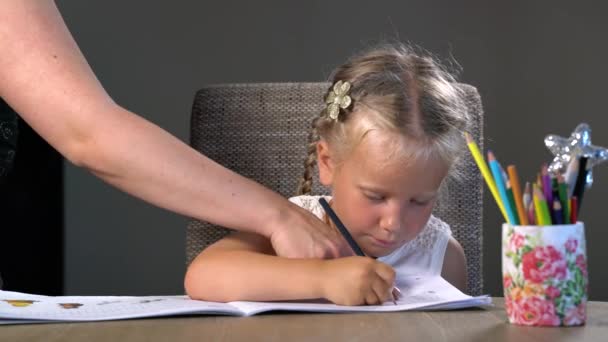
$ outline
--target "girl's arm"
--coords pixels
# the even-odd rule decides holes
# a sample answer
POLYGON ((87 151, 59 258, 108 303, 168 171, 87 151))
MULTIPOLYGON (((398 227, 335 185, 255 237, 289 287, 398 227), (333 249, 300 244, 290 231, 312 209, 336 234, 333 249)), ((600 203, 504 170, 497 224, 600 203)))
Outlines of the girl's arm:
POLYGON ((335 303, 345 305, 378 304, 389 299, 395 274, 390 266, 365 257, 352 257, 328 260, 316 259, 291 259, 275 256, 269 241, 261 236, 249 233, 234 233, 204 250, 189 266, 185 280, 186 293, 194 299, 224 302, 241 300, 264 301, 326 298, 335 303))
POLYGON ((441 274, 443 278, 463 292, 466 291, 467 283, 467 278, 466 259, 463 248, 457 240, 451 237, 447 245, 441 274))
POLYGON ((0 95, 37 133, 74 164, 85 168, 114 186, 155 205, 184 215, 240 230, 256 232, 270 238, 278 254, 294 257, 336 257, 349 250, 336 231, 274 192, 215 163, 157 126, 116 104, 106 92, 94 74, 65 25, 53 1, 49 0, 1 0, 0 8, 0 95))

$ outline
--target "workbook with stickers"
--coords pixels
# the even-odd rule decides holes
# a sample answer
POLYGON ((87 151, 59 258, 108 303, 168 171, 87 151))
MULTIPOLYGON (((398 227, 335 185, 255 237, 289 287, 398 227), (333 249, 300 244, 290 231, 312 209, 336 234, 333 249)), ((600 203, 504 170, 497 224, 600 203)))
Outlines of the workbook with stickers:
POLYGON ((448 310, 491 305, 491 298, 486 295, 474 297, 464 294, 439 276, 426 277, 420 276, 411 276, 398 279, 397 284, 401 291, 401 296, 396 303, 388 302, 382 305, 362 306, 341 306, 322 300, 263 302, 239 301, 224 303, 193 300, 184 296, 45 296, 6 291, 0 291, 0 324, 98 321, 186 315, 216 315, 249 316, 265 312, 314 312, 337 313, 360 312, 390 312, 416 310, 448 310))

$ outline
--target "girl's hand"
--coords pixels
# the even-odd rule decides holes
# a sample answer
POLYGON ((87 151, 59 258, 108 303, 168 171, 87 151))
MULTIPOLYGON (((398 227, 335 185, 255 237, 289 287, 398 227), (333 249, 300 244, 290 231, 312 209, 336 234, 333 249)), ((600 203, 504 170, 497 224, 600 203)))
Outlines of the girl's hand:
POLYGON ((392 298, 391 293, 395 278, 395 272, 392 267, 368 257, 355 256, 324 261, 320 274, 323 297, 339 305, 378 305, 392 298))

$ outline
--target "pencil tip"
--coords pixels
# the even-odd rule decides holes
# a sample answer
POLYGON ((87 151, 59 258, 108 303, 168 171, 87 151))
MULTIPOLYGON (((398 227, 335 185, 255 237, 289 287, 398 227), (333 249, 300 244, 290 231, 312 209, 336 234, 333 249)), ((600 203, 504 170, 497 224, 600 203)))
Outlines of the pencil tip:
POLYGON ((473 142, 471 135, 467 132, 464 132, 464 134, 467 144, 469 144, 473 142))
POLYGON ((562 206, 560 202, 557 198, 554 198, 553 204, 553 208, 556 210, 558 210, 562 209, 562 206))
POLYGON ((546 200, 544 195, 539 186, 535 185, 533 190, 534 194, 538 199, 542 201, 546 200))
POLYGON ((490 150, 489 149, 487 153, 488 157, 488 160, 491 161, 495 160, 496 159, 494 153, 490 150))

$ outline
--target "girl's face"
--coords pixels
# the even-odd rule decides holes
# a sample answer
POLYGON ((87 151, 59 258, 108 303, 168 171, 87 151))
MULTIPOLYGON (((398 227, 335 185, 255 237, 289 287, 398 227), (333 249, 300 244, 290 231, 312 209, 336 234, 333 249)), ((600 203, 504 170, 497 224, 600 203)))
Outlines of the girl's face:
POLYGON ((320 176, 320 180, 324 185, 331 186, 333 195, 332 207, 365 253, 370 256, 379 257, 387 255, 405 243, 413 239, 422 231, 430 216, 438 194, 439 188, 448 171, 447 165, 439 160, 432 158, 423 158, 413 159, 400 153, 407 143, 404 137, 396 133, 374 130, 369 132, 347 158, 338 164, 329 147, 325 141, 320 141, 317 146, 320 176))

